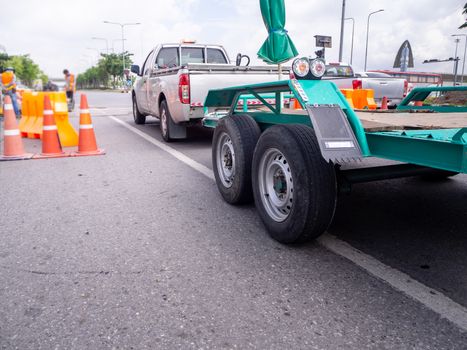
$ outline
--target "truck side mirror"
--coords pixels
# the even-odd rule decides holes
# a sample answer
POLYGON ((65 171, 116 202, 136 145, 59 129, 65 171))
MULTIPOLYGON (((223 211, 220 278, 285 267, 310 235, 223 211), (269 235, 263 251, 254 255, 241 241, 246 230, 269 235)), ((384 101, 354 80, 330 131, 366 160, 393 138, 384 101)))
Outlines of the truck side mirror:
POLYGON ((139 65, 131 65, 131 72, 139 76, 141 75, 140 73, 140 69, 139 65))

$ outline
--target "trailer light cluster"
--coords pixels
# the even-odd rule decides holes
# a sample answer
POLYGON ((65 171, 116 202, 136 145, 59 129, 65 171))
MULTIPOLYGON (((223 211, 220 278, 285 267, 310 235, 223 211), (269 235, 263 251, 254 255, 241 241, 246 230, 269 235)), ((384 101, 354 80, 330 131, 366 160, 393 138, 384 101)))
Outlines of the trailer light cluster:
POLYGON ((321 59, 317 58, 318 59, 311 59, 304 57, 295 59, 292 65, 292 70, 297 79, 321 79, 324 74, 325 74, 326 68, 325 62, 321 59))

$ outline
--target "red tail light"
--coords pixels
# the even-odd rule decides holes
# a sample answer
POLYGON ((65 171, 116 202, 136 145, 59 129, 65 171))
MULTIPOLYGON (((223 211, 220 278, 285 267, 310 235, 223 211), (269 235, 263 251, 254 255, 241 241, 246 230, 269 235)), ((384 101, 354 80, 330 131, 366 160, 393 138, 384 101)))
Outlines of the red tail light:
POLYGON ((353 80, 352 83, 353 89, 362 89, 362 81, 360 80, 353 80))
POLYGON ((406 97, 408 93, 408 81, 406 80, 404 80, 404 90, 403 97, 406 97))
POLYGON ((187 74, 181 74, 179 78, 179 98, 181 103, 186 104, 190 104, 190 82, 189 75, 187 74))

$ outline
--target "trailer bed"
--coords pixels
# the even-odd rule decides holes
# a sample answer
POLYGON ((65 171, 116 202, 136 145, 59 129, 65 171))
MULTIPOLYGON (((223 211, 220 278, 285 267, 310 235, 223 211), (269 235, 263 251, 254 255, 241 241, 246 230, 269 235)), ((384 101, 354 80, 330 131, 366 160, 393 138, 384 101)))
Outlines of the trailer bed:
MULTIPOLYGON (((451 129, 467 127, 467 113, 444 113, 422 112, 400 112, 396 111, 380 112, 355 111, 363 126, 366 132, 376 132, 398 130, 424 130, 447 129, 451 129)), ((307 111, 285 108, 283 108, 283 114, 292 114, 307 115, 307 111)))

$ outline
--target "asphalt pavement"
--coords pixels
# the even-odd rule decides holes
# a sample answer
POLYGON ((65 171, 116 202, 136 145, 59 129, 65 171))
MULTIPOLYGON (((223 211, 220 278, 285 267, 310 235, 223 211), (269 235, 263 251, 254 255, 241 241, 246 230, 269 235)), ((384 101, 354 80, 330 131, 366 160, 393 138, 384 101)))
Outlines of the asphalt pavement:
MULTIPOLYGON (((270 239, 253 206, 231 206, 223 201, 212 179, 199 171, 199 167, 211 169, 211 131, 200 127, 190 128, 187 140, 170 143, 169 147, 200 165, 197 169, 157 146, 161 140, 158 121, 150 117, 146 125, 136 127, 131 120, 129 95, 107 92, 89 92, 88 97, 98 144, 108 152, 103 156, 7 162, 0 163, 0 349, 467 349, 467 316, 462 317, 467 307, 467 175, 459 175, 443 182, 428 182, 413 178, 354 185, 351 194, 340 196, 334 221, 327 234, 358 252, 356 259, 348 258, 319 242, 296 246, 285 246, 270 239), (400 290, 393 281, 401 276, 408 276, 408 280, 429 290, 434 299, 426 302, 400 290), (394 272, 391 280, 358 263, 359 255, 394 272), (444 311, 434 304, 448 299, 454 309, 444 311), (457 323, 448 318, 453 312, 461 315, 457 323), (154 142, 150 142, 133 130, 144 132, 154 142)), ((28 151, 40 151, 39 140, 24 140, 28 151)), ((70 119, 76 127, 78 120, 75 112, 70 119)), ((376 165, 378 161, 368 160, 367 165, 376 165)))

